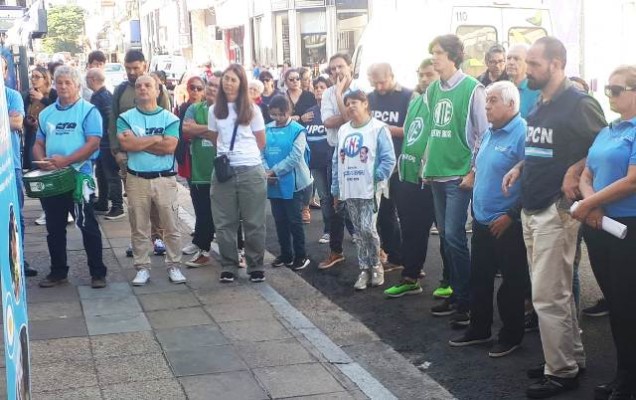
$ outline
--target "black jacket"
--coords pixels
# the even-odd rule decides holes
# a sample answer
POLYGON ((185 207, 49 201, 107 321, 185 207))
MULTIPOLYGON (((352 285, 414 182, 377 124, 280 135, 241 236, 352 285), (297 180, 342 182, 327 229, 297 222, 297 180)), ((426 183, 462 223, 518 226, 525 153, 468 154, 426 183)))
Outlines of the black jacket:
POLYGON ((100 148, 108 148, 110 147, 108 131, 109 121, 112 112, 112 108, 113 96, 104 86, 97 91, 92 94, 90 101, 98 110, 101 115, 103 120, 103 124, 102 137, 100 143, 100 148))

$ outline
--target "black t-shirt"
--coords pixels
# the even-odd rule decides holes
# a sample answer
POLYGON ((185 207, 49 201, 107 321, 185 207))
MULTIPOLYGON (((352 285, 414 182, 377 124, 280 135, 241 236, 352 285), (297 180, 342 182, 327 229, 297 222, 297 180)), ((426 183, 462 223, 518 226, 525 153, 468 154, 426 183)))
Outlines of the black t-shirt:
POLYGON ((331 162, 334 148, 329 145, 327 141, 327 133, 322 121, 320 105, 315 105, 306 111, 308 112, 313 112, 313 119, 306 124, 307 136, 308 145, 311 153, 309 165, 310 169, 317 169, 326 168, 331 162))
MULTIPOLYGON (((403 127, 406 115, 408 110, 408 106, 412 96, 412 91, 404 88, 400 88, 382 95, 375 90, 368 95, 369 107, 371 111, 371 116, 391 126, 403 127)), ((395 151, 396 157, 400 155, 402 147, 403 138, 392 137, 395 151)))
POLYGON ((506 72, 504 71, 499 77, 499 78, 494 81, 491 80, 488 71, 486 71, 476 79, 486 87, 490 85, 492 83, 500 81, 506 81, 510 80, 506 72))
POLYGON ((538 105, 527 117, 527 129, 525 149, 525 162, 521 178, 523 208, 530 211, 543 210, 560 198, 563 179, 568 168, 586 156, 589 148, 600 130, 607 125, 601 107, 594 98, 580 91, 565 81, 563 91, 555 96, 551 101, 538 105))
MULTIPOLYGON (((316 105, 316 100, 314 94, 308 91, 303 90, 295 105, 292 101, 287 92, 287 95, 289 100, 292 105, 292 116, 301 116, 306 113, 308 109, 316 105)), ((305 125, 300 119, 298 122, 305 125)))

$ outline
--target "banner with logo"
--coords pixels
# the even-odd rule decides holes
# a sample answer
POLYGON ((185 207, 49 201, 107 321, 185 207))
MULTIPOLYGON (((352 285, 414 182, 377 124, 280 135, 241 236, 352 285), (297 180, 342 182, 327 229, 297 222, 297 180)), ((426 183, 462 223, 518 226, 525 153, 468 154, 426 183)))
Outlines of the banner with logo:
POLYGON ((23 257, 21 241, 20 210, 17 194, 12 153, 11 134, 9 125, 4 83, 0 81, 0 225, 0 283, 2 296, 4 337, 4 344, 7 390, 6 398, 23 400, 30 399, 30 367, 27 306, 23 270, 23 257))

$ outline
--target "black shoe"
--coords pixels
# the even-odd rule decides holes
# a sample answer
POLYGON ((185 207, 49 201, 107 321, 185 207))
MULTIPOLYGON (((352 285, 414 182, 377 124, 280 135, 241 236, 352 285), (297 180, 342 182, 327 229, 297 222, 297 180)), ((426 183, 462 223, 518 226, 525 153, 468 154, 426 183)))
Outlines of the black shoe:
POLYGON ((263 282, 265 281, 265 276, 263 271, 255 271, 250 273, 250 276, 249 280, 254 283, 263 282))
POLYGON ((535 311, 534 310, 524 315, 524 328, 525 332, 529 332, 538 331, 539 329, 538 321, 538 317, 535 311))
POLYGON ((467 328, 470 324, 470 314, 459 310, 449 318, 449 325, 454 329, 463 329, 467 328))
POLYGON ((24 275, 27 277, 34 277, 38 275, 38 271, 26 265, 24 267, 24 275))
POLYGON ((528 387, 526 391, 527 398, 539 399, 548 398, 578 388, 579 385, 578 378, 563 378, 547 375, 541 379, 528 387))
POLYGON ((636 394, 632 391, 626 391, 622 390, 619 386, 612 391, 612 392, 608 399, 609 400, 632 400, 636 399, 636 394))
POLYGON ((95 289, 105 288, 107 285, 107 283, 105 277, 101 278, 92 278, 91 283, 91 287, 95 289))
POLYGON ((292 271, 297 271, 301 270, 305 268, 310 264, 310 259, 306 258, 295 259, 291 267, 292 271))
POLYGON ((291 261, 284 261, 281 257, 277 257, 272 263, 272 267, 278 268, 279 267, 292 267, 293 262, 291 261))
MULTIPOLYGON (((538 365, 527 370, 527 377, 531 379, 539 379, 543 377, 544 377, 544 375, 545 363, 543 363, 538 365)), ((579 365, 579 371, 577 376, 585 373, 586 369, 587 368, 581 367, 579 365)))
POLYGON ((605 316, 609 314, 609 308, 607 302, 603 297, 597 301, 596 305, 586 308, 582 310, 583 315, 590 317, 598 317, 605 316))
POLYGON ((462 347, 474 345, 488 343, 493 339, 489 336, 480 336, 476 335, 469 330, 462 335, 456 338, 452 339, 448 342, 451 347, 462 347))
POLYGON ((442 303, 438 305, 431 308, 431 313, 435 316, 448 316, 456 313, 457 309, 456 304, 452 303, 447 299, 445 299, 442 303))
POLYGON ((488 353, 489 357, 494 358, 498 358, 503 357, 510 354, 516 350, 520 347, 520 343, 514 344, 507 343, 503 342, 497 342, 493 347, 488 353))
POLYGON ((48 288, 64 284, 68 282, 67 278, 66 277, 62 278, 58 277, 55 277, 49 274, 43 280, 39 282, 39 286, 42 288, 48 288))
POLYGON ((235 277, 233 273, 231 272, 222 272, 220 278, 220 282, 223 283, 230 283, 234 281, 235 277))
POLYGON ((594 396, 595 400, 607 400, 612 394, 617 385, 616 379, 613 381, 599 385, 594 388, 594 396))
POLYGON ((109 204, 105 203, 96 202, 93 206, 93 210, 95 214, 100 215, 102 215, 108 213, 109 210, 108 205, 109 204))
POLYGON ((110 220, 117 220, 124 217, 124 213, 123 209, 117 208, 111 208, 107 215, 106 213, 105 219, 110 220))

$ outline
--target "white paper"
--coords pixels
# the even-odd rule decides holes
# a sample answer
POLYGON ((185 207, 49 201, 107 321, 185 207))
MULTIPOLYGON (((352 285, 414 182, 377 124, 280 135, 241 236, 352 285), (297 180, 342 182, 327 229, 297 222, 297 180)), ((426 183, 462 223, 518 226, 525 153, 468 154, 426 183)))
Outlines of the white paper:
MULTIPOLYGON (((617 221, 605 216, 603 216, 601 225, 601 229, 610 234, 620 239, 624 239, 627 234, 627 226, 617 221)), ((571 213, 575 211, 579 204, 579 201, 573 203, 570 209, 571 213)))

